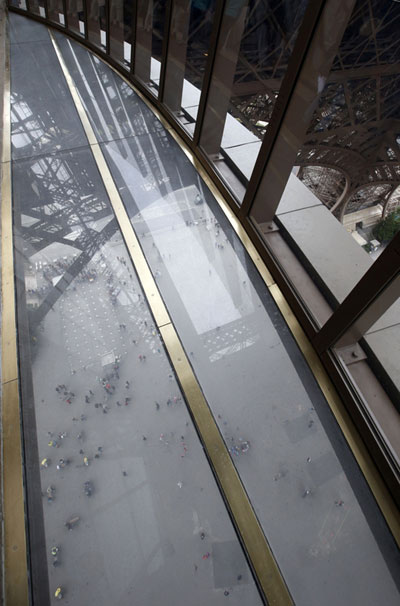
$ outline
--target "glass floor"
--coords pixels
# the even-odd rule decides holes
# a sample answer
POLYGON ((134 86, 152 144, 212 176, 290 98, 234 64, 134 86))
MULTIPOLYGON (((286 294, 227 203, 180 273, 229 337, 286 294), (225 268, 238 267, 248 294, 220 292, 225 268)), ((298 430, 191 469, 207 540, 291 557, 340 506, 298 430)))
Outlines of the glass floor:
MULTIPOLYGON (((170 361, 129 253, 46 27, 10 13, 12 164, 17 310, 31 579, 34 605, 50 605, 59 586, 70 605, 237 604, 256 605, 265 603, 214 473, 170 361)), ((209 189, 175 140, 127 83, 83 47, 57 32, 55 38, 174 326, 295 604, 310 606, 399 604, 400 555, 373 497, 314 378, 261 277, 209 189)))

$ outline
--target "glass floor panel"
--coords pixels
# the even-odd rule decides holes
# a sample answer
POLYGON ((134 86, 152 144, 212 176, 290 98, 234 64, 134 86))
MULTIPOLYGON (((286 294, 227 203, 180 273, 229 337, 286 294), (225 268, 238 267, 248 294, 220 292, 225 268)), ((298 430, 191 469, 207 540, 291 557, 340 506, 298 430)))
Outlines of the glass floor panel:
MULTIPOLYGON (((61 586, 67 604, 88 605, 182 603, 182 596, 190 596, 193 603, 225 604, 228 595, 232 603, 261 605, 261 599, 156 328, 119 230, 89 146, 84 148, 39 155, 13 162, 12 168, 20 362, 30 548, 34 604, 43 606, 52 602, 55 591, 61 586)), ((29 108, 29 94, 20 96, 29 108)), ((19 18, 11 15, 12 22, 20 23, 19 18)), ((47 52, 54 52, 50 44, 46 44, 47 52)))
MULTIPOLYGON (((89 148, 79 149, 80 143, 72 147, 29 152, 36 157, 13 161, 18 308, 26 453, 34 454, 27 461, 31 543, 35 545, 36 580, 50 577, 50 588, 63 584, 72 604, 132 603, 133 596, 144 604, 194 602, 260 603, 260 599, 169 364, 119 232, 89 148), (50 547, 59 546, 59 566, 55 566, 50 547), (85 481, 91 482, 92 496, 85 495, 85 481)), ((399 553, 373 498, 319 388, 264 283, 209 190, 167 130, 142 116, 147 115, 132 95, 122 95, 122 80, 76 44, 65 39, 61 44, 64 59, 73 76, 137 236, 202 389, 296 604, 318 605, 398 603, 399 553)), ((49 44, 38 41, 42 51, 54 52, 49 44)), ((30 107, 28 85, 21 100, 30 107)))

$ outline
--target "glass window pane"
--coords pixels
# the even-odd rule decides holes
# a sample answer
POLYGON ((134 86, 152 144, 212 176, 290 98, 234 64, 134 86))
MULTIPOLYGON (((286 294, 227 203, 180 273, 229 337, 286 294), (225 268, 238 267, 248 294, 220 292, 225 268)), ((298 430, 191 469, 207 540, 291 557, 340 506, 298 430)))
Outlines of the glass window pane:
POLYGON ((47 6, 48 18, 53 21, 62 25, 65 25, 64 13, 63 0, 47 0, 47 6))
POLYGON ((14 6, 23 10, 25 10, 27 9, 26 0, 9 0, 9 2, 10 6, 14 6))
POLYGON ((85 33, 85 21, 83 0, 67 0, 68 28, 77 33, 83 36, 85 33))
POLYGON ((125 67, 129 67, 131 62, 131 47, 133 39, 133 31, 132 29, 134 13, 134 3, 129 0, 118 0, 110 3, 110 55, 125 67))
POLYGON ((162 51, 164 32, 166 5, 166 0, 138 0, 137 19, 137 30, 135 54, 135 74, 148 88, 153 95, 158 95, 161 67, 162 51))
MULTIPOLYGON (((215 163, 217 170, 221 164, 221 177, 224 171, 223 166, 227 164, 234 167, 234 172, 245 183, 249 180, 281 86, 307 4, 306 0, 297 2, 262 0, 243 0, 236 2, 227 0, 218 42, 217 51, 200 143, 201 147, 215 163)), ((239 197, 239 192, 233 192, 239 197)))
POLYGON ((106 48, 106 28, 107 30, 106 22, 107 18, 106 13, 106 4, 105 0, 87 0, 86 4, 87 6, 87 13, 88 31, 89 41, 93 44, 104 49, 106 48))
POLYGON ((276 212, 280 226, 298 246, 324 286, 333 306, 344 299, 382 251, 400 225, 400 134, 399 121, 400 75, 397 67, 400 61, 400 47, 397 42, 400 25, 400 12, 396 2, 383 3, 378 0, 357 0, 353 10, 346 18, 345 25, 338 26, 336 46, 332 47, 333 29, 328 33, 322 27, 328 20, 339 24, 343 13, 334 2, 324 14, 320 27, 319 47, 314 46, 295 90, 281 138, 276 145, 252 211, 252 216, 262 230, 268 207, 267 200, 274 202, 275 192, 289 178, 276 212))
MULTIPOLYGON (((394 400, 399 397, 400 391, 400 297, 368 330, 365 335, 365 341, 370 349, 369 353, 369 357, 372 361, 372 365, 388 391, 394 400), (384 369, 384 375, 378 367, 376 362, 384 369)), ((362 390, 362 381, 359 386, 362 390)))
POLYGON ((162 50, 164 38, 164 33, 165 19, 167 4, 167 0, 153 0, 152 38, 152 56, 151 63, 150 86, 150 91, 157 95, 158 95, 159 80, 161 70, 162 50))
POLYGON ((29 5, 30 10, 32 13, 37 14, 42 17, 45 17, 45 13, 44 2, 43 0, 30 0, 29 5))
MULTIPOLYGON (((310 269, 316 288, 322 293, 332 309, 337 309, 377 259, 400 228, 400 86, 398 33, 400 29, 400 6, 394 2, 383 3, 378 0, 357 0, 347 14, 334 2, 327 6, 289 107, 285 124, 272 152, 250 215, 272 247, 274 235, 268 236, 269 224, 276 208, 275 222, 286 239, 310 269)), ((367 331, 366 339, 362 344, 371 366, 376 369, 391 396, 399 397, 400 357, 396 355, 400 308, 397 301, 367 331)), ((316 317, 317 322, 322 325, 327 318, 316 317)))
POLYGON ((151 61, 152 25, 152 18, 153 4, 152 0, 137 0, 137 22, 136 29, 135 52, 135 56, 134 73, 144 84, 149 85, 150 81, 151 61))
POLYGON ((171 30, 168 48, 166 79, 163 101, 175 115, 188 132, 193 135, 196 121, 204 74, 209 52, 209 46, 215 9, 215 0, 209 0, 202 2, 195 0, 179 0, 173 2, 171 30))

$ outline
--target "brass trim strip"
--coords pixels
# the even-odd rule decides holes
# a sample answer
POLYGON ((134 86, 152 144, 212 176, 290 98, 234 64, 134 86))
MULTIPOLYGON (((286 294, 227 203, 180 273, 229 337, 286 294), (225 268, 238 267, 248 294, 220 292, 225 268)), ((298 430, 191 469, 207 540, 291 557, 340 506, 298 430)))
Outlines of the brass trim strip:
POLYGON ((27 606, 29 601, 28 590, 27 547, 24 504, 23 469, 21 438, 21 425, 18 380, 14 278, 11 181, 11 151, 10 90, 10 54, 7 23, 5 17, 3 21, 5 63, 3 84, 4 90, 2 154, 1 173, 1 240, 2 267, 1 274, 2 296, 1 344, 2 362, 2 409, 1 413, 2 431, 2 484, 4 527, 3 543, 4 547, 4 593, 5 603, 11 605, 27 606))
POLYGON ((90 144, 94 157, 108 194, 128 250, 167 350, 206 449, 244 545, 259 584, 270 606, 291 606, 293 603, 286 585, 275 560, 221 435, 177 335, 135 234, 99 144, 95 142, 96 138, 76 88, 53 35, 49 29, 53 45, 90 144))
POLYGON ((227 501, 235 523, 243 542, 257 578, 270 606, 277 605, 281 606, 293 604, 291 597, 241 481, 228 452, 224 441, 221 435, 199 385, 173 325, 170 324, 159 329, 191 411, 196 425, 199 432, 223 493, 227 501))
POLYGON ((400 520, 398 510, 386 487, 359 434, 314 348, 304 332, 278 286, 276 284, 268 288, 285 320, 296 342, 310 367, 315 378, 328 403, 331 410, 371 490, 396 542, 400 546, 400 520))
MULTIPOLYGON (((15 300, 15 293, 13 251, 12 214, 11 189, 11 162, 2 163, 2 206, 1 210, 2 232, 1 244, 2 266, 2 333, 1 337, 2 345, 2 383, 14 380, 18 377, 16 333, 15 300)), ((8 140, 8 149, 10 147, 10 140, 8 140)), ((7 107, 9 108, 9 97, 7 107)), ((7 144, 4 140, 3 145, 7 144)))
POLYGON ((24 496, 22 473, 22 461, 20 431, 19 395, 18 380, 14 380, 2 385, 3 407, 2 413, 3 453, 4 462, 3 469, 4 512, 4 558, 5 604, 10 605, 27 606, 29 602, 28 591, 27 549, 25 527, 24 496))

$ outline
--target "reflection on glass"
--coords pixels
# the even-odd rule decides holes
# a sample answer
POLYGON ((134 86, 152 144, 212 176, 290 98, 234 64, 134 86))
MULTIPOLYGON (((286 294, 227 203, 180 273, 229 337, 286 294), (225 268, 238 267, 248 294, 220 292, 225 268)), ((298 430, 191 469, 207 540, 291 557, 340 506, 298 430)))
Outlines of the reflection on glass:
MULTIPOLYGON (((26 453, 35 453, 32 475, 28 479, 29 511, 37 533, 44 515, 41 562, 47 562, 52 596, 58 587, 76 603, 127 604, 135 598, 144 603, 181 603, 183 596, 195 594, 193 603, 226 603, 227 594, 237 604, 254 604, 259 600, 245 566, 236 557, 236 541, 214 485, 190 421, 105 196, 88 149, 21 160, 13 163, 18 279, 19 321, 22 356, 27 359, 22 386, 25 427, 26 453), (40 472, 41 498, 34 483, 40 472), (203 549, 207 538, 213 548, 203 549), (42 379, 51 375, 53 385, 42 379)), ((296 603, 316 606, 342 604, 398 604, 396 580, 400 578, 398 551, 325 402, 270 295, 217 203, 187 158, 163 128, 138 135, 134 133, 101 144, 135 230, 215 418, 296 603)), ((102 106, 94 104, 86 106, 93 124, 103 121, 102 106)), ((121 133, 126 117, 120 111, 114 118, 121 133)), ((136 112, 127 107, 131 124, 136 112)))
POLYGON ((25 10, 27 9, 26 0, 9 0, 9 2, 10 6, 14 6, 23 10, 25 10))
POLYGON ((131 48, 133 37, 133 28, 134 4, 129 0, 118 0, 110 3, 110 55, 125 67, 129 67, 131 62, 131 48))
MULTIPOLYGON (((144 604, 179 603, 183 592, 198 603, 222 604, 227 590, 234 604, 261 605, 259 597, 160 340, 89 150, 80 150, 15 163, 13 167, 19 315, 20 326, 28 326, 20 345, 33 366, 23 369, 22 401, 28 406, 30 392, 35 416, 24 410, 29 435, 24 438, 28 458, 35 452, 37 460, 28 479, 31 523, 36 525, 32 539, 37 538, 43 517, 43 534, 31 553, 47 570, 51 597, 59 590, 70 604, 131 605, 133 599, 144 604), (40 468, 40 485, 34 484, 40 468)), ((38 596, 49 590, 33 581, 38 596)))
POLYGON ((85 20, 84 7, 83 0, 67 0, 68 28, 75 32, 81 35, 85 35, 85 20))
POLYGON ((163 44, 166 4, 166 0, 138 0, 137 7, 137 34, 135 52, 135 74, 149 89, 153 94, 158 95, 158 91, 161 68, 162 48, 163 44))
MULTIPOLYGON (((44 1, 36 0, 30 0, 29 5, 29 7, 30 11, 42 17, 43 17, 47 16, 45 14, 44 1)), ((21 7, 20 5, 20 8, 27 8, 25 7, 21 7)), ((12 3, 11 3, 11 5, 16 5, 12 3)))
POLYGON ((152 22, 153 0, 137 0, 137 22, 136 29, 135 52, 135 59, 134 70, 136 77, 140 79, 144 84, 149 85, 150 81, 151 61, 152 22))
POLYGON ((101 61, 88 52, 80 45, 68 39, 61 33, 56 36, 68 68, 85 106, 89 111, 89 116, 97 137, 100 141, 120 139, 130 135, 138 135, 157 130, 164 130, 160 122, 134 92, 131 87, 120 78, 101 61))
POLYGON ((99 47, 105 48, 107 43, 106 36, 107 25, 106 4, 106 0, 87 0, 86 4, 87 8, 87 17, 89 41, 99 47))
POLYGON ((350 452, 346 446, 327 405, 266 288, 227 220, 192 165, 168 133, 153 133, 101 145, 156 281, 208 402, 296 603, 303 604, 336 604, 338 585, 343 588, 343 603, 375 605, 385 592, 385 603, 397 604, 398 592, 385 558, 398 568, 397 550, 387 534, 376 535, 374 525, 379 513, 350 452))
POLYGON ((62 25, 65 25, 64 10, 63 4, 63 0, 47 0, 47 8, 48 18, 53 21, 62 25))
POLYGON ((216 168, 225 161, 236 166, 235 170, 242 180, 247 181, 250 177, 261 145, 261 141, 268 126, 279 90, 296 40, 297 35, 307 4, 307 0, 293 3, 288 1, 272 2, 268 0, 242 0, 238 2, 227 1, 219 37, 217 52, 200 144, 211 159, 217 161, 216 168))
MULTIPOLYGON (((227 596, 233 605, 261 606, 261 600, 230 519, 205 456, 124 243, 89 146, 71 151, 54 150, 12 162, 15 254, 23 423, 31 576, 34 602, 41 605, 62 597, 71 605, 130 606, 134 604, 178 604, 188 595, 194 604, 225 605, 227 596)), ((31 78, 35 81, 43 64, 50 65, 54 46, 37 42, 43 53, 31 68, 31 78)), ((12 88, 23 64, 15 54, 10 57, 13 71, 12 88)), ((31 121, 39 121, 34 100, 24 97, 31 121)), ((28 33, 43 27, 28 21, 28 33)), ((41 111, 48 111, 44 95, 41 111)))
POLYGON ((208 56, 209 46, 215 7, 215 0, 209 0, 202 2, 195 0, 180 0, 173 3, 170 37, 168 48, 166 81, 164 93, 164 103, 174 112, 176 116, 189 133, 193 135, 196 120, 204 73, 208 56))
POLYGON ((151 62, 150 85, 149 90, 158 96, 159 79, 161 70, 162 50, 164 39, 164 33, 165 17, 167 6, 167 0, 152 0, 153 7, 152 18, 152 55, 151 62))
MULTIPOLYGON (((29 42, 11 45, 11 77, 12 81, 11 102, 11 127, 12 155, 14 159, 52 152, 62 149, 69 149, 87 144, 87 140, 79 120, 78 115, 70 100, 70 94, 55 53, 48 53, 51 46, 48 31, 42 25, 38 25, 38 29, 34 31, 38 39, 30 38, 30 30, 26 24, 22 25, 17 16, 11 23, 11 27, 18 39, 22 32, 29 42)), ((19 18, 24 21, 24 17, 19 18)))

